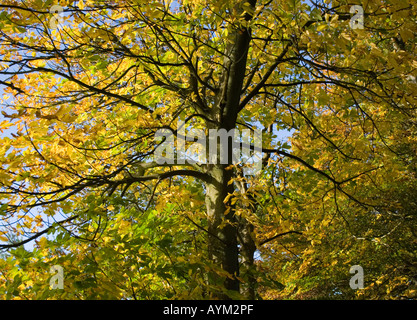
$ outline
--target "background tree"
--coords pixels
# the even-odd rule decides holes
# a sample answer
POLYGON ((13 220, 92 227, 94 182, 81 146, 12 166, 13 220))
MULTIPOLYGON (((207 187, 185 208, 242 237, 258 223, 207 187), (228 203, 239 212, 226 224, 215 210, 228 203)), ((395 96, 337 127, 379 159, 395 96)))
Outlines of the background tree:
POLYGON ((62 1, 65 21, 56 28, 51 24, 50 1, 9 1, 1 3, 0 70, 5 93, 2 128, 15 131, 1 140, 2 165, 0 173, 3 249, 10 251, 2 261, 4 295, 8 297, 50 296, 79 298, 246 297, 352 297, 356 293, 347 289, 350 264, 364 264, 365 270, 372 269, 364 292, 372 297, 413 295, 412 282, 415 276, 413 195, 416 68, 415 45, 415 9, 412 1, 375 1, 360 3, 364 11, 364 29, 352 23, 351 3, 344 1, 305 2, 297 1, 128 1, 62 1), (242 173, 243 165, 231 162, 225 164, 157 163, 153 156, 158 143, 156 132, 163 128, 179 134, 178 119, 188 128, 225 130, 249 128, 263 129, 263 170, 255 176, 242 173), (65 291, 50 293, 45 271, 51 263, 62 265, 68 274, 65 291), (279 141, 277 134, 288 129, 292 135, 289 143, 279 141), (376 288, 379 280, 395 289, 382 294, 376 288), (28 253, 21 246, 36 239, 36 249, 28 253), (393 260, 384 257, 393 253, 393 260))

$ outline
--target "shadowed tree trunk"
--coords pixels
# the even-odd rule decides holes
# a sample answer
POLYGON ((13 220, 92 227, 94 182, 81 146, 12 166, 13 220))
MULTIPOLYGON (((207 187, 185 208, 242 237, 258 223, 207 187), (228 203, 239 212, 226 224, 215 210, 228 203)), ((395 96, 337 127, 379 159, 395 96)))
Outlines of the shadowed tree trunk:
MULTIPOLYGON (((206 201, 209 229, 209 254, 212 259, 221 266, 223 270, 231 275, 224 280, 224 289, 239 292, 239 280, 235 277, 239 275, 239 259, 238 236, 236 221, 233 210, 227 210, 228 204, 223 202, 228 194, 233 192, 233 185, 228 183, 232 177, 232 170, 225 169, 232 163, 232 152, 233 144, 228 141, 227 148, 228 164, 209 164, 207 172, 215 182, 211 184, 206 184, 206 201)), ((244 27, 236 29, 230 36, 229 42, 224 55, 224 69, 220 89, 216 98, 216 103, 211 116, 217 124, 214 129, 224 129, 228 131, 235 128, 239 110, 240 100, 244 82, 247 58, 250 42, 250 30, 244 27)), ((212 284, 220 284, 217 276, 211 276, 212 284)), ((236 10, 241 11, 241 1, 236 4, 236 10)), ((256 1, 250 1, 251 6, 255 6, 256 1)), ((225 298, 228 296, 221 293, 220 298, 225 298)), ((218 146, 217 151, 226 146, 218 146)), ((251 18, 248 14, 245 18, 249 20, 251 18)), ((214 125, 208 124, 209 128, 214 125)))
POLYGON ((254 260, 254 254, 256 249, 256 245, 253 236, 254 228, 252 224, 245 219, 241 219, 239 226, 240 258, 240 277, 244 279, 244 284, 241 285, 240 292, 244 298, 252 300, 255 299, 256 283, 255 269, 254 260))
MULTIPOLYGON (((232 210, 225 214, 227 207, 224 200, 228 193, 233 191, 230 185, 228 187, 227 182, 231 179, 230 171, 226 170, 224 165, 214 165, 210 171, 212 176, 215 180, 215 183, 206 185, 206 201, 208 220, 209 242, 209 257, 219 266, 225 271, 229 273, 231 277, 225 278, 214 273, 210 276, 211 284, 223 287, 227 290, 239 291, 239 282, 236 277, 239 273, 238 249, 237 236, 237 231, 234 214, 232 210)), ((215 296, 223 299, 228 297, 227 294, 215 294, 215 296)))

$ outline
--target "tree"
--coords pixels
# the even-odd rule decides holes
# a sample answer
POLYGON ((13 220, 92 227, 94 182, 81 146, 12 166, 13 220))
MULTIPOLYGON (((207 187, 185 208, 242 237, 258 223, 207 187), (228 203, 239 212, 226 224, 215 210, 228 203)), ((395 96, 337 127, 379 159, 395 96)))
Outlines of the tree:
MULTIPOLYGON (((2 1, 0 44, 1 83, 12 100, 3 99, 3 128, 15 131, 1 140, 0 196, 3 225, 2 248, 10 251, 3 270, 10 270, 4 283, 8 296, 19 295, 19 289, 36 295, 41 289, 31 284, 21 286, 27 263, 42 271, 46 260, 58 262, 73 273, 72 297, 86 298, 103 297, 152 298, 171 296, 235 298, 269 297, 285 287, 288 293, 296 287, 301 292, 312 287, 325 293, 345 290, 336 283, 324 288, 310 278, 325 278, 324 270, 332 269, 332 280, 344 271, 333 266, 333 257, 322 271, 312 271, 311 266, 352 243, 352 234, 371 232, 366 237, 374 240, 379 230, 403 246, 409 237, 402 238, 392 230, 413 232, 413 219, 406 219, 409 203, 400 203, 414 183, 410 171, 413 147, 416 90, 415 9, 411 1, 374 1, 361 4, 364 14, 352 12, 352 4, 346 1, 219 1, 60 1, 64 22, 51 9, 52 1, 7 1, 2 1), (251 164, 233 161, 233 146, 217 140, 214 155, 226 150, 227 162, 204 163, 180 160, 182 147, 177 143, 164 156, 175 156, 174 162, 157 162, 155 156, 172 135, 180 139, 183 132, 225 132, 262 129, 262 171, 246 170, 251 164), (293 134, 287 143, 279 141, 277 134, 288 129, 293 134), (21 247, 34 239, 38 248, 30 253, 21 247), (86 278, 79 280, 75 267, 85 266, 86 278), (294 282, 284 281, 284 270, 293 270, 294 282), (278 278, 258 274, 262 268, 278 273, 278 278), (157 287, 151 278, 163 279, 166 286, 157 287), (143 287, 146 295, 139 297, 135 287, 143 287), (25 238, 19 241, 8 241, 12 234, 25 238), (396 227, 394 216, 401 217, 401 228, 396 227), (172 133, 158 140, 161 130, 172 133), (311 275, 306 284, 301 283, 305 274, 311 275), (381 216, 386 224, 373 223, 381 216), (262 259, 253 259, 257 248, 262 259), (292 245, 280 250, 282 242, 292 245), (403 176, 402 187, 395 180, 403 176), (189 292, 186 288, 204 288, 189 292)), ((363 256, 372 249, 357 245, 363 256)), ((256 138, 247 143, 256 150, 256 138)), ((195 134, 185 146, 197 141, 195 134)), ((353 252, 343 259, 350 262, 353 252)), ((381 267, 375 273, 388 271, 381 267)))

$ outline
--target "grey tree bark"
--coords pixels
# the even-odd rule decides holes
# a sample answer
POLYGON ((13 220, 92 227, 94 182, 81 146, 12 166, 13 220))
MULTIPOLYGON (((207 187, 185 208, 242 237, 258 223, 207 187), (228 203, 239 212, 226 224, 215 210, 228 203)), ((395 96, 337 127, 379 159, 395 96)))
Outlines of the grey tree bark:
MULTIPOLYGON (((225 278, 212 273, 209 280, 215 285, 224 285, 225 293, 215 294, 218 298, 228 298, 227 290, 239 292, 240 284, 238 279, 239 273, 239 248, 237 220, 234 213, 229 203, 223 203, 229 193, 234 193, 233 185, 228 183, 232 177, 232 170, 226 169, 232 162, 232 144, 229 140, 227 151, 228 155, 228 164, 208 164, 207 173, 213 178, 214 183, 206 183, 206 203, 208 220, 209 242, 209 257, 220 266, 223 270, 228 272, 230 276, 225 278)), ((230 36, 229 42, 224 55, 224 71, 221 78, 221 84, 215 105, 212 109, 211 117, 217 124, 208 123, 209 128, 230 130, 235 128, 237 119, 245 75, 247 59, 251 36, 249 29, 242 27, 237 29, 230 36)), ((253 264, 253 252, 251 259, 249 247, 245 246, 243 262, 247 265, 253 264)), ((240 0, 235 9, 242 12, 240 0)), ((256 1, 253 0, 249 2, 254 8, 256 1)), ((245 19, 250 20, 250 16, 246 14, 245 19)))

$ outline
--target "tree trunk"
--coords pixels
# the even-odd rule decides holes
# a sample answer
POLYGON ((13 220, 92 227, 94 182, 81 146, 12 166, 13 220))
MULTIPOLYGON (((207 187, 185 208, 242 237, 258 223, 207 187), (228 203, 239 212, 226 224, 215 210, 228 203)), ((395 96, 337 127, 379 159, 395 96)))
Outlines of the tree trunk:
POLYGON ((239 280, 236 278, 239 274, 239 258, 236 223, 232 209, 226 213, 227 205, 224 200, 229 192, 233 192, 232 186, 226 184, 231 179, 231 171, 226 169, 227 165, 213 165, 210 172, 215 182, 206 184, 206 202, 208 221, 209 242, 208 246, 209 254, 209 258, 224 271, 230 275, 225 277, 218 273, 212 272, 209 276, 210 284, 220 288, 211 293, 213 298, 227 299, 232 297, 225 291, 231 290, 239 293, 239 280), (225 290, 221 292, 223 287, 225 290))
MULTIPOLYGON (((239 276, 239 254, 237 222, 234 212, 228 203, 224 203, 225 198, 234 191, 233 184, 227 184, 233 176, 233 170, 226 170, 232 163, 233 144, 229 143, 227 148, 228 158, 228 164, 208 164, 207 172, 213 179, 213 183, 206 183, 206 203, 208 220, 209 242, 209 257, 219 266, 228 273, 229 277, 222 276, 215 273, 210 274, 210 284, 223 287, 223 293, 219 292, 215 293, 213 297, 222 298, 232 298, 234 292, 239 294, 239 280, 235 277, 239 276)), ((242 26, 230 33, 229 42, 224 53, 224 70, 220 79, 221 84, 210 117, 214 121, 207 123, 208 128, 230 130, 236 128, 236 122, 240 108, 240 100, 245 76, 248 50, 251 38, 250 30, 242 26)), ((235 8, 239 14, 244 12, 241 6, 244 1, 237 1, 235 8)), ((255 7, 256 0, 249 0, 250 4, 255 7)), ((247 12, 244 18, 250 21, 251 17, 247 12)), ((225 146, 218 146, 217 151, 225 146)))
POLYGON ((240 292, 245 299, 253 300, 255 299, 256 285, 255 269, 254 260, 254 254, 256 250, 256 245, 254 239, 254 228, 252 224, 245 219, 246 218, 241 217, 239 223, 239 231, 240 253, 240 258, 241 262, 240 269, 240 277, 245 281, 241 286, 241 290, 240 292))

